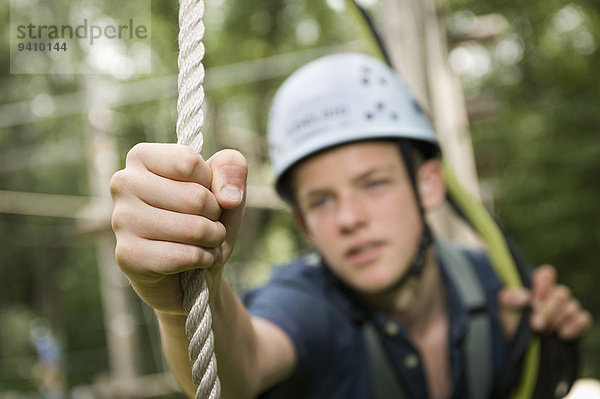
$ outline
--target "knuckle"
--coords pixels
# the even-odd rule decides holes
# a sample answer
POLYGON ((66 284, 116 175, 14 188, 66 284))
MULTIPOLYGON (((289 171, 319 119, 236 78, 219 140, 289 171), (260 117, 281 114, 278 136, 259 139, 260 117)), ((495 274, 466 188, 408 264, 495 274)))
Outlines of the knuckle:
POLYGON ((126 230, 129 224, 130 216, 130 212, 128 211, 126 206, 117 205, 113 210, 111 221, 111 226, 114 232, 120 232, 126 230))
POLYGON ((111 219, 111 227, 114 233, 115 232, 116 233, 122 230, 122 225, 121 220, 116 210, 114 210, 111 219))
POLYGON ((539 269, 545 273, 548 273, 552 274, 556 273, 555 267, 549 264, 544 264, 540 266, 539 269))
POLYGON ((127 178, 125 170, 119 170, 112 175, 110 182, 110 193, 112 198, 115 199, 127 184, 127 178))
POLYGON ((138 143, 132 147, 127 154, 126 159, 127 162, 140 159, 143 153, 145 152, 148 145, 147 143, 138 143))
POLYGON ((193 222, 185 224, 181 231, 184 241, 211 248, 221 244, 225 238, 226 233, 225 228, 221 222, 215 222, 203 217, 195 217, 193 222))
POLYGON ((565 333, 569 338, 574 339, 578 338, 584 335, 587 331, 589 327, 589 321, 584 317, 582 316, 577 318, 570 323, 564 327, 565 333))
POLYGON ((199 247, 191 245, 187 245, 183 247, 179 256, 179 260, 182 266, 188 267, 193 266, 202 266, 203 253, 203 249, 199 247))
POLYGON ((197 214, 201 214, 205 208, 208 202, 208 198, 209 192, 203 187, 196 184, 194 188, 191 192, 187 197, 189 209, 193 210, 197 214))
POLYGON ((220 151, 210 159, 211 166, 217 167, 215 168, 221 171, 229 179, 236 179, 240 181, 231 181, 231 183, 240 185, 244 183, 248 173, 248 163, 246 159, 239 151, 231 149, 226 149, 220 151))
POLYGON ((227 233, 227 231, 225 227, 221 222, 217 222, 218 232, 217 230, 218 240, 218 245, 220 245, 225 240, 227 233))
POLYGON ((206 227, 204 221, 202 221, 195 223, 189 223, 182 229, 182 233, 186 241, 191 242, 197 243, 201 242, 204 237, 206 233, 206 227))
POLYGON ((123 219, 122 212, 120 207, 115 206, 115 207, 112 214, 111 221, 111 227, 112 229, 115 233, 121 231, 123 227, 123 219))
POLYGON ((557 277, 557 273, 555 267, 551 265, 544 265, 543 268, 545 275, 546 273, 547 278, 551 280, 555 280, 557 277))
POLYGON ((225 150, 237 166, 247 171, 248 169, 248 164, 247 160, 244 155, 240 152, 236 150, 232 149, 228 149, 226 150, 225 150))
POLYGON ((594 322, 594 319, 590 312, 588 312, 586 311, 582 317, 584 325, 586 330, 589 330, 594 322))
POLYGON ((175 165, 175 169, 178 174, 183 177, 191 177, 195 169, 199 164, 201 159, 199 155, 194 152, 190 147, 184 146, 181 151, 175 165))
POLYGON ((225 228, 221 223, 202 218, 200 222, 187 224, 183 233, 186 241, 195 243, 210 248, 221 244, 225 237, 225 228))
POLYGON ((571 297, 571 292, 569 288, 563 285, 557 285, 555 289, 555 296, 562 300, 566 300, 571 297))
POLYGON ((572 298, 569 303, 570 303, 570 307, 572 308, 574 312, 578 312, 582 310, 581 308, 581 304, 577 299, 573 298, 572 298))
POLYGON ((248 171, 247 168, 243 168, 238 165, 227 165, 222 167, 226 177, 226 180, 228 183, 238 187, 244 187, 246 183, 247 175, 248 171))
POLYGON ((220 245, 224 242, 226 235, 226 230, 224 225, 220 222, 210 222, 213 223, 212 228, 212 236, 209 244, 210 244, 211 247, 216 247, 220 245))
POLYGON ((134 252, 131 245, 129 245, 127 240, 121 240, 117 240, 117 244, 115 248, 115 259, 120 268, 124 271, 130 267, 132 263, 132 261, 135 257, 134 252))
POLYGON ((545 283, 546 284, 556 279, 556 273, 555 268, 549 265, 543 265, 539 267, 536 270, 534 275, 536 280, 537 280, 541 283, 545 283))
POLYGON ((576 303, 572 302, 568 302, 563 311, 566 318, 567 317, 573 317, 573 316, 578 314, 579 313, 579 309, 576 303))
POLYGON ((211 163, 216 163, 220 165, 237 165, 243 168, 247 168, 248 164, 246 159, 244 155, 240 152, 236 150, 232 149, 223 149, 216 153, 211 159, 211 163))

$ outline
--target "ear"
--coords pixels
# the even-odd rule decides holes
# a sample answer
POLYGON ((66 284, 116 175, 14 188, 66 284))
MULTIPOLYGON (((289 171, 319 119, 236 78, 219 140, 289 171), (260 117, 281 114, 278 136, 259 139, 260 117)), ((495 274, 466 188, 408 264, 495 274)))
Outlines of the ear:
POLYGON ((311 244, 312 244, 311 235, 308 228, 306 224, 306 222, 301 212, 296 205, 294 208, 292 212, 293 216, 293 218, 298 229, 301 233, 305 239, 305 240, 311 244))
POLYGON ((440 161, 436 159, 431 159, 424 162, 419 169, 417 173, 417 182, 423 207, 425 211, 430 211, 436 209, 444 203, 446 195, 444 180, 440 161))

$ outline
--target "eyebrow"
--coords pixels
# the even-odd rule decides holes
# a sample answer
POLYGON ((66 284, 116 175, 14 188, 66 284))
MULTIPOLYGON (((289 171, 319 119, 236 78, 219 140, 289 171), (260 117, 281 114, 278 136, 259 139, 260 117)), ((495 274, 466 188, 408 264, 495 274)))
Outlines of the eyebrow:
MULTIPOLYGON (((375 174, 382 172, 386 172, 390 170, 392 165, 388 164, 383 165, 377 165, 370 168, 365 171, 361 172, 355 176, 350 179, 351 183, 356 183, 368 178, 375 174)), ((330 190, 326 188, 314 188, 316 189, 311 189, 306 193, 305 198, 309 199, 315 196, 321 195, 324 193, 328 193, 330 190)))
POLYGON ((391 169, 391 165, 378 165, 373 167, 351 179, 352 182, 357 182, 365 179, 371 176, 380 172, 387 172, 391 169))

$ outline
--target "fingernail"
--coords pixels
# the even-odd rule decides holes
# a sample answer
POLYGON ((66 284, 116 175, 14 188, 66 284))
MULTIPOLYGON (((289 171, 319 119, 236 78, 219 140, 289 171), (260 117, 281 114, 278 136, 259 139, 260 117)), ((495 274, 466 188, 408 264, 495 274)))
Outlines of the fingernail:
POLYGON ((240 202, 242 199, 243 192, 237 187, 232 185, 227 185, 222 188, 221 193, 222 197, 227 200, 229 201, 236 202, 240 202))

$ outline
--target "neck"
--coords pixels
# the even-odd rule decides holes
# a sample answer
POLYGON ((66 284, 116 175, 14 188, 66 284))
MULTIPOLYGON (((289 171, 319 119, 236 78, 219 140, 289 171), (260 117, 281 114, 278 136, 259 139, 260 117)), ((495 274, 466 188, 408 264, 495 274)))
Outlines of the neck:
POLYGON ((372 306, 381 311, 391 319, 404 325, 412 335, 425 330, 430 323, 445 315, 446 311, 446 302, 440 266, 435 255, 435 249, 432 245, 427 252, 424 266, 421 274, 417 276, 412 276, 402 285, 389 293, 368 295, 363 298, 372 306))

